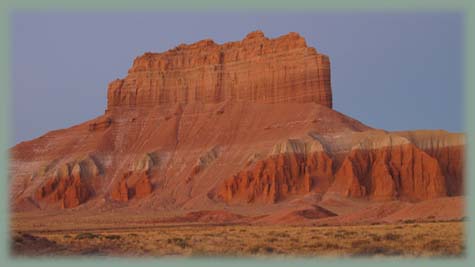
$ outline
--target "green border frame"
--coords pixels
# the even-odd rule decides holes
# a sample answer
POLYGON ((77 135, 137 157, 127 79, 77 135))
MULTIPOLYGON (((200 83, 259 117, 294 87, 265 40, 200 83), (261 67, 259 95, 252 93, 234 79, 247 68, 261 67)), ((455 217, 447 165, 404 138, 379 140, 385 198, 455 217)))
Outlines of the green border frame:
POLYGON ((0 216, 0 266, 62 266, 66 265, 77 266, 98 266, 103 265, 126 266, 132 264, 136 266, 148 266, 152 264, 163 266, 267 266, 287 266, 291 265, 312 266, 379 266, 383 264, 387 266, 445 266, 469 266, 475 264, 474 233, 474 222, 475 206, 472 201, 475 184, 473 180, 475 165, 469 163, 474 162, 474 145, 475 123, 474 119, 475 107, 470 105, 475 98, 475 0, 393 0, 389 1, 377 0, 291 0, 263 0, 259 1, 245 0, 224 1, 214 0, 189 1, 183 0, 163 1, 141 0, 128 1, 122 0, 90 0, 74 1, 48 0, 39 1, 31 0, 0 0, 0 149, 0 216), (276 11, 325 10, 352 12, 365 11, 458 11, 464 13, 464 56, 464 77, 465 95, 464 120, 467 137, 466 178, 466 208, 469 219, 466 228, 466 256, 461 258, 420 259, 392 258, 371 259, 357 258, 291 258, 248 259, 210 258, 175 259, 147 258, 99 258, 95 257, 85 258, 10 258, 9 252, 8 162, 8 146, 11 134, 10 123, 10 55, 10 18, 11 10, 25 9, 41 11, 52 10, 66 10, 89 11, 98 10, 107 11, 154 10, 158 11, 169 10, 178 11, 231 10, 272 10, 276 11))

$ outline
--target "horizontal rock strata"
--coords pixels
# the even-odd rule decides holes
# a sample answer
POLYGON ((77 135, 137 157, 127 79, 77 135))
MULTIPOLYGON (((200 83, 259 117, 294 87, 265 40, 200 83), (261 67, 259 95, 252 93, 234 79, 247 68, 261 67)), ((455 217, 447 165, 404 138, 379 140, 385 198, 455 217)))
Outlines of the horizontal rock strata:
POLYGON ((242 41, 226 43, 219 45, 210 40, 205 40, 189 45, 182 45, 163 53, 147 53, 135 59, 133 65, 130 69, 126 78, 113 81, 109 86, 108 93, 108 110, 123 106, 143 106, 198 102, 205 103, 219 103, 225 101, 248 101, 264 103, 274 103, 294 101, 303 102, 313 102, 332 107, 332 99, 330 79, 330 65, 329 58, 325 55, 317 53, 314 48, 308 47, 304 39, 296 33, 291 33, 275 39, 266 38, 262 32, 257 31, 249 34, 242 41))

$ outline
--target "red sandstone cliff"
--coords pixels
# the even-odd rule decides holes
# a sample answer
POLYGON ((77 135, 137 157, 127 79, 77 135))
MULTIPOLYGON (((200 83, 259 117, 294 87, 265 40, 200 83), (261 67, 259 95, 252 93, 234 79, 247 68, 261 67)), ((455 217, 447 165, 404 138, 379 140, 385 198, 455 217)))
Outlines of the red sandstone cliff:
MULTIPOLYGON (((273 39, 266 38, 262 32, 252 32, 241 41, 219 45, 210 40, 180 46, 163 53, 147 53, 135 59, 126 78, 113 81, 108 87, 108 101, 106 114, 70 128, 50 132, 36 139, 18 144, 11 149, 11 199, 14 210, 71 208, 92 210, 111 206, 139 210, 203 210, 242 207, 265 207, 265 211, 285 207, 280 216, 293 218, 299 214, 336 215, 312 206, 333 197, 377 201, 383 200, 419 201, 448 196, 460 196, 463 192, 464 138, 462 134, 434 131, 387 132, 373 129, 332 109, 329 58, 307 45, 303 37, 293 33, 273 39), (292 211, 296 200, 307 204, 292 211)), ((260 208, 251 208, 249 213, 262 216, 260 208)))
POLYGON ((330 64, 329 59, 326 55, 320 54, 312 47, 308 47, 304 39, 296 33, 290 33, 275 39, 266 38, 262 32, 257 31, 249 34, 242 41, 226 43, 219 45, 211 40, 205 40, 189 45, 182 45, 163 53, 148 53, 136 58, 126 78, 113 81, 109 86, 108 93, 108 109, 125 106, 163 105, 177 103, 218 103, 229 100, 234 101, 249 101, 263 103, 274 103, 294 101, 303 102, 313 102, 332 107, 332 99, 330 81, 330 64))

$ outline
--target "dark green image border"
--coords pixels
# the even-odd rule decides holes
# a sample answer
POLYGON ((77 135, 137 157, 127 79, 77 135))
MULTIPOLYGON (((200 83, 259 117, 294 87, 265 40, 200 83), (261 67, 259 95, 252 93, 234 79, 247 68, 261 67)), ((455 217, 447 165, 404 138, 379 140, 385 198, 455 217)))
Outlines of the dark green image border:
POLYGON ((469 266, 475 266, 474 229, 473 215, 475 214, 475 206, 472 199, 475 184, 473 180, 475 173, 475 166, 469 163, 474 162, 475 107, 471 105, 475 99, 475 1, 449 0, 358 0, 286 0, 268 0, 262 1, 242 0, 226 1, 212 0, 190 1, 179 0, 167 1, 136 0, 132 1, 115 0, 84 0, 80 1, 42 0, 0 0, 0 156, 0 175, 1 179, 0 192, 0 235, 0 266, 33 266, 37 267, 50 266, 126 266, 130 265, 139 266, 253 266, 379 266, 469 266), (97 10, 104 11, 194 11, 198 12, 208 10, 244 11, 248 10, 267 11, 297 11, 301 10, 310 11, 381 12, 393 11, 404 12, 442 12, 446 11, 462 13, 464 18, 464 84, 465 88, 464 105, 464 118, 467 144, 466 167, 466 202, 468 219, 466 229, 466 256, 459 258, 420 258, 415 259, 397 258, 368 259, 362 258, 285 258, 254 259, 204 258, 181 259, 139 258, 34 258, 11 258, 9 254, 8 162, 8 145, 12 134, 10 124, 11 115, 10 58, 10 16, 14 10, 28 10, 39 11, 56 10, 93 11, 97 10))

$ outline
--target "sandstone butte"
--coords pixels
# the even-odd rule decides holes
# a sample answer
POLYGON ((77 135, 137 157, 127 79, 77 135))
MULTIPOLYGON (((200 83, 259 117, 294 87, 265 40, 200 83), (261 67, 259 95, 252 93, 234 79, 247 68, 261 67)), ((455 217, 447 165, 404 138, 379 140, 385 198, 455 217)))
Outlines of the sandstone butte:
POLYGON ((53 131, 33 140, 20 143, 11 148, 10 177, 11 184, 10 197, 12 209, 15 213, 49 211, 86 213, 94 210, 126 212, 132 210, 162 214, 174 213, 167 221, 204 221, 209 222, 245 220, 265 223, 271 222, 296 223, 333 218, 367 218, 393 214, 420 205, 434 207, 420 214, 439 214, 442 206, 450 210, 454 205, 435 204, 450 201, 462 202, 463 196, 464 156, 464 135, 440 130, 422 130, 402 132, 390 132, 372 128, 333 109, 329 57, 308 46, 304 38, 294 32, 270 40, 260 31, 250 33, 241 41, 218 44, 211 40, 203 40, 189 45, 183 44, 163 53, 146 53, 136 58, 126 77, 112 81, 108 88, 107 109, 103 115, 70 128, 53 131))

